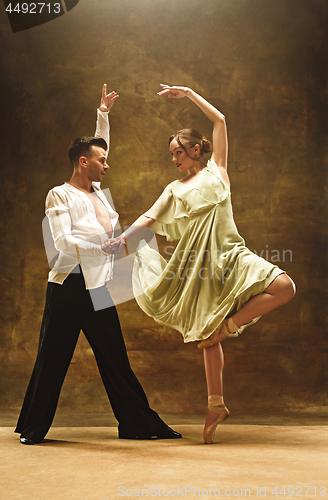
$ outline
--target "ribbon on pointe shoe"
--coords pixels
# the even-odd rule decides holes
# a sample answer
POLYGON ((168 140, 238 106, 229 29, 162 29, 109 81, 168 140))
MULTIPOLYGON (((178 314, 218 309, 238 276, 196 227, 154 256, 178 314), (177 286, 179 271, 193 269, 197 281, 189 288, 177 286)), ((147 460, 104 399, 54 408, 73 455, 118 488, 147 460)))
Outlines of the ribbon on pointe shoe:
POLYGON ((213 442, 215 431, 218 424, 221 423, 227 419, 230 413, 228 409, 224 406, 218 406, 220 405, 224 405, 224 401, 222 396, 218 395, 209 395, 208 398, 208 409, 219 415, 218 416, 215 421, 206 428, 205 427, 203 432, 204 444, 212 444, 213 442))
POLYGON ((233 334, 235 332, 240 328, 234 322, 231 317, 229 318, 224 320, 220 327, 215 331, 206 339, 202 340, 198 345, 198 349, 203 349, 209 347, 210 347, 216 343, 218 335, 222 332, 224 334, 226 338, 233 334))

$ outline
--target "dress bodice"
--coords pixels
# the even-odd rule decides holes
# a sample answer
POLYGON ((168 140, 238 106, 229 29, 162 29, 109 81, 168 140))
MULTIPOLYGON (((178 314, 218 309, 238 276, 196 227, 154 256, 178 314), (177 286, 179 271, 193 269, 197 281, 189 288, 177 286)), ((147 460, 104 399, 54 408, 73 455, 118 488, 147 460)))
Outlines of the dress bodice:
POLYGON ((151 228, 158 234, 166 236, 169 241, 175 240, 181 238, 188 224, 189 220, 211 211, 221 204, 221 211, 226 212, 230 219, 232 215, 232 210, 230 196, 230 187, 224 183, 219 170, 213 159, 210 159, 198 178, 198 182, 196 186, 185 184, 179 180, 175 180, 166 187, 161 195, 151 208, 143 215, 152 218, 156 221, 151 228))

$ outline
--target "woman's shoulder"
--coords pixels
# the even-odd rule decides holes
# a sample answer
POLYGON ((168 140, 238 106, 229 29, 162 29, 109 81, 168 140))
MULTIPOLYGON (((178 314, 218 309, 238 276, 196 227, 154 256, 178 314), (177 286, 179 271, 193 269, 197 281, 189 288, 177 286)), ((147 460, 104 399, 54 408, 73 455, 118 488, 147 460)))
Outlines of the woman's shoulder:
POLYGON ((206 167, 207 169, 221 181, 230 189, 230 183, 228 175, 227 170, 223 167, 218 166, 214 160, 212 156, 208 161, 206 167))
POLYGON ((179 180, 175 180, 166 185, 166 186, 163 191, 162 194, 166 194, 168 196, 172 196, 176 195, 176 190, 175 188, 179 182, 179 180))

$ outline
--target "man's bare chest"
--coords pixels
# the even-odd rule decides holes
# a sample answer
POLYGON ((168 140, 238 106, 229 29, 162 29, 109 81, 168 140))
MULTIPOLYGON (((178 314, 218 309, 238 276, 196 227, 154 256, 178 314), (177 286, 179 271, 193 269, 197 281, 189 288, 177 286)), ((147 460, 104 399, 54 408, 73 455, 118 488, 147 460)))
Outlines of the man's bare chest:
POLYGON ((110 215, 105 205, 97 195, 96 193, 89 193, 88 197, 92 203, 95 211, 96 217, 98 221, 103 227, 108 235, 111 236, 112 232, 112 227, 110 215))

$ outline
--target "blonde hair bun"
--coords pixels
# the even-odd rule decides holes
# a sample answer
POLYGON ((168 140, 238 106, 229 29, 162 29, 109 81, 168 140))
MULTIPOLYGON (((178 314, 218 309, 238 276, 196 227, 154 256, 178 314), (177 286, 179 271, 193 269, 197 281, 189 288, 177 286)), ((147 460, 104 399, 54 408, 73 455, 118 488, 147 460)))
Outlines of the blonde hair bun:
POLYGON ((205 138, 203 138, 202 143, 202 151, 205 153, 207 153, 211 151, 211 145, 210 141, 209 141, 205 138))
POLYGON ((174 138, 178 143, 185 151, 188 155, 185 145, 190 148, 193 148, 197 143, 201 149, 201 157, 203 153, 207 153, 211 151, 211 143, 200 134, 197 130, 193 129, 181 129, 173 134, 169 139, 169 145, 174 138))

